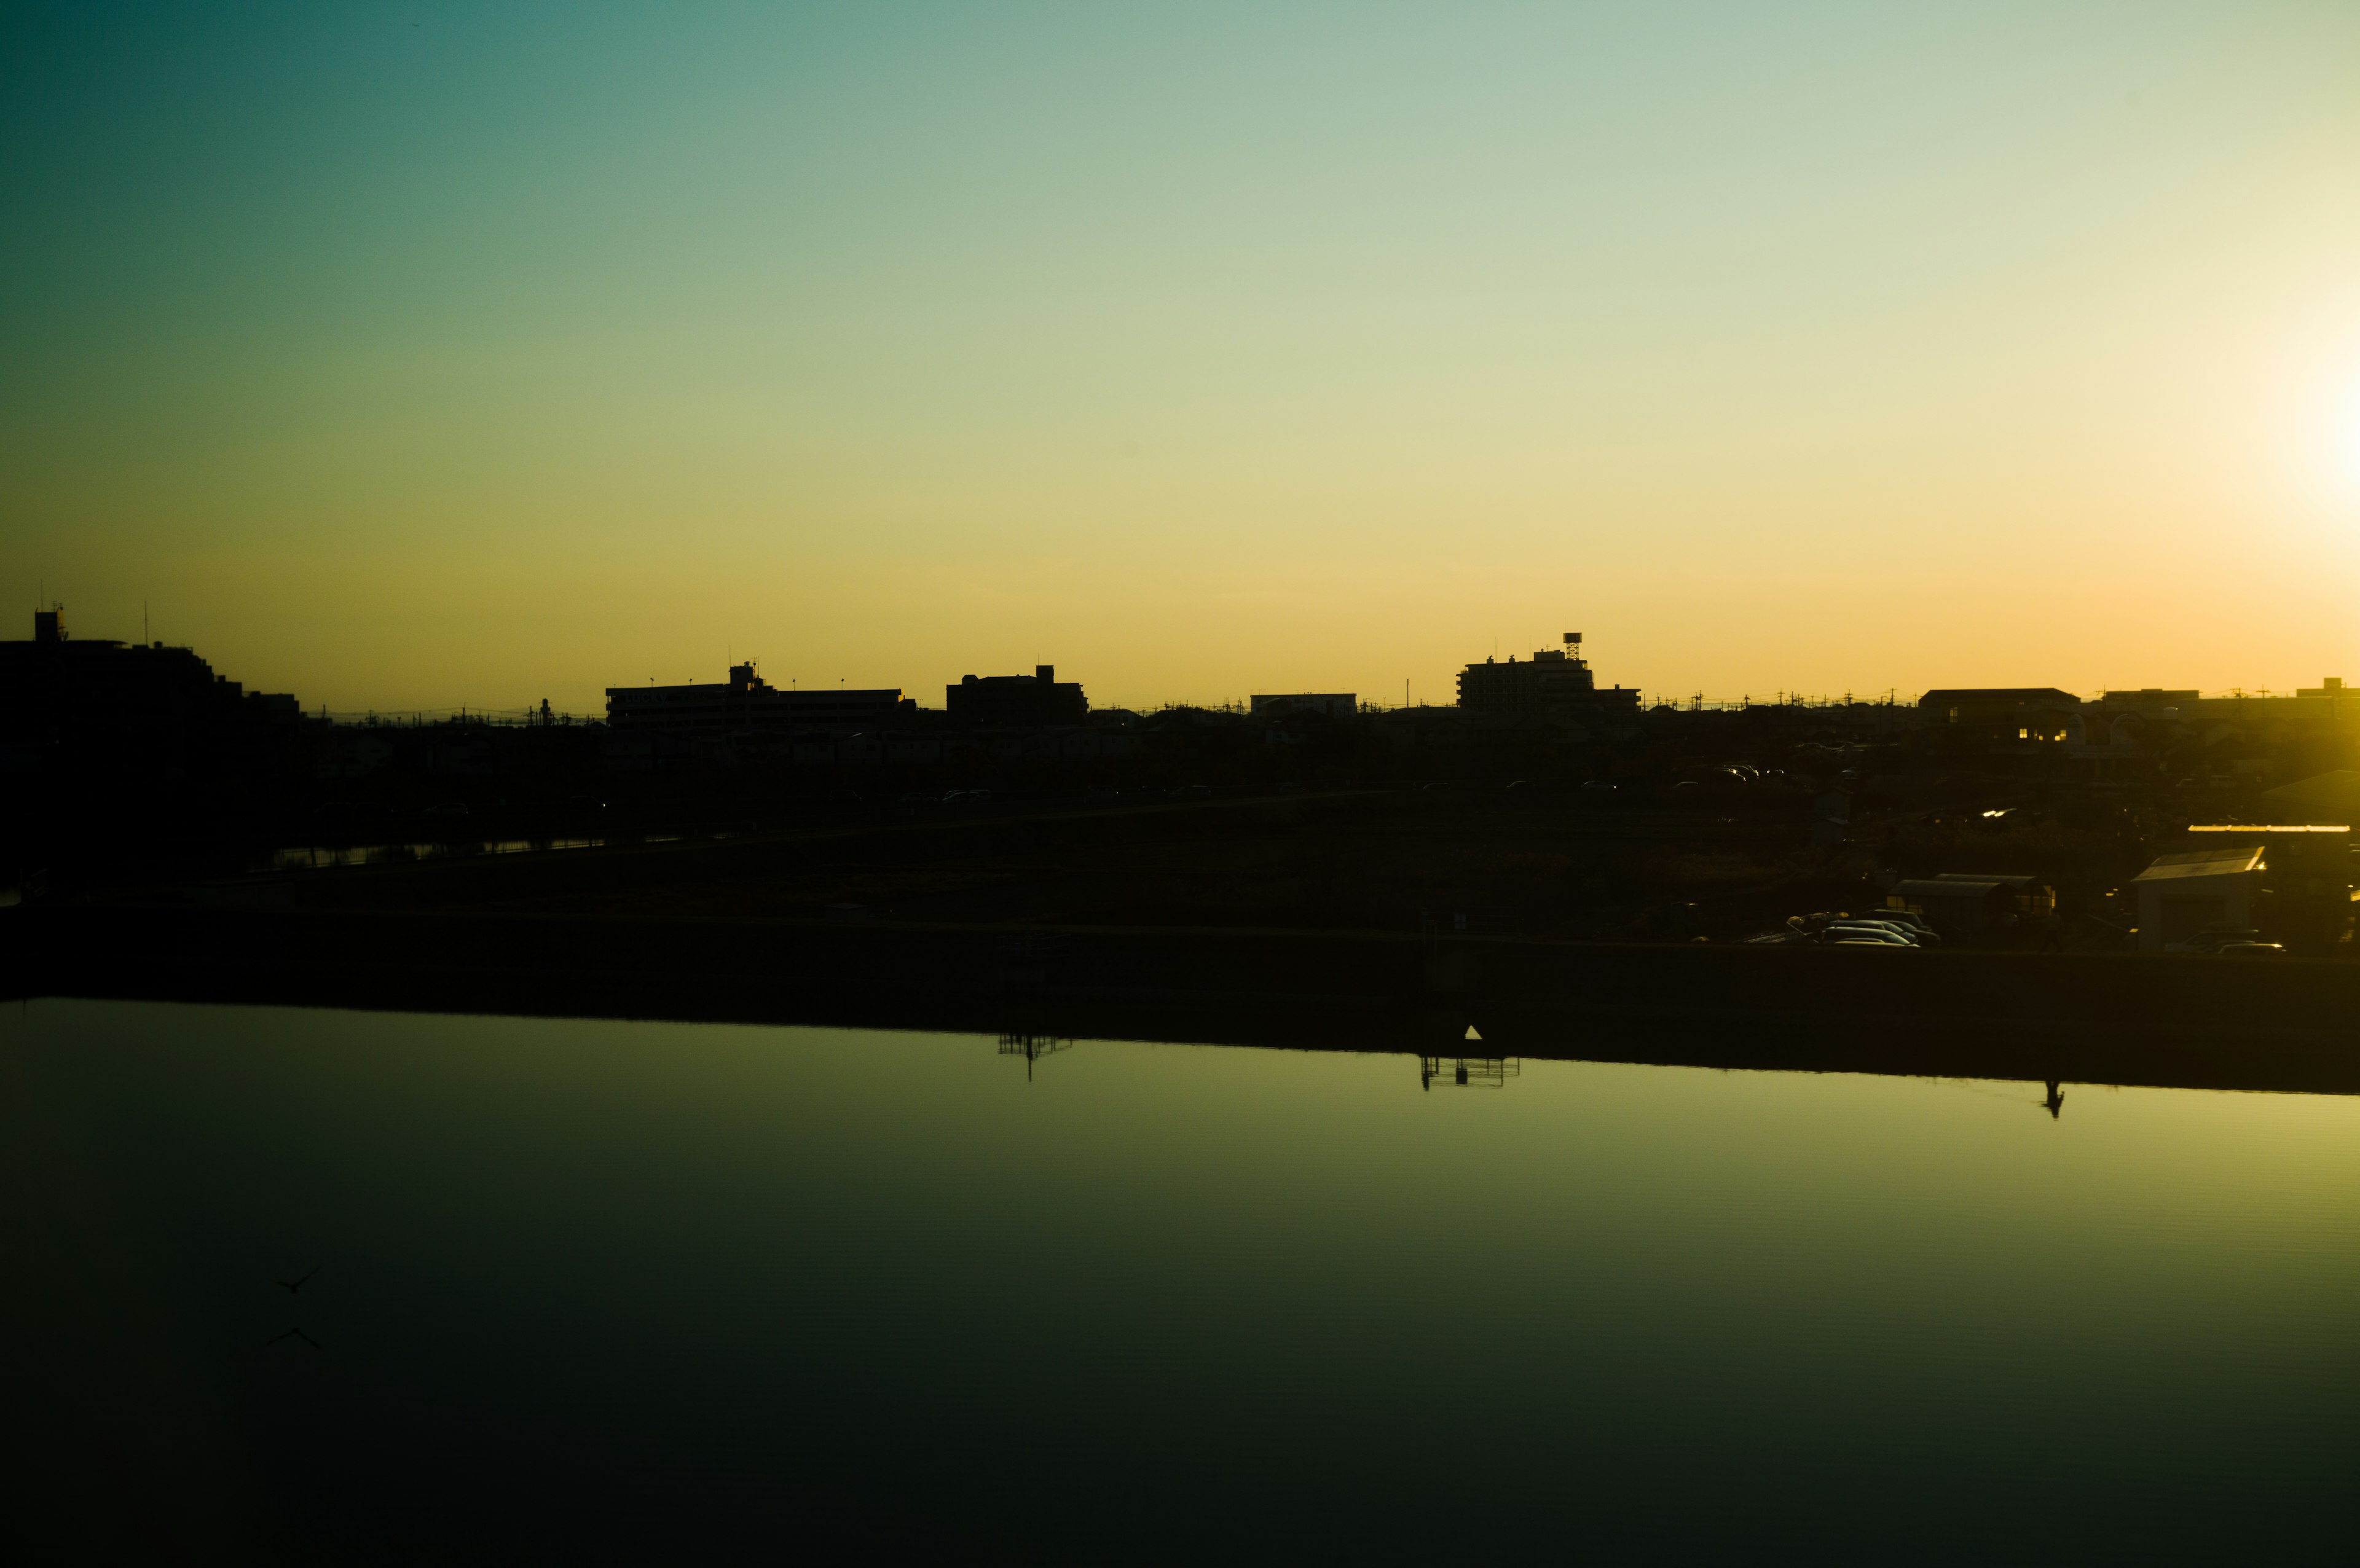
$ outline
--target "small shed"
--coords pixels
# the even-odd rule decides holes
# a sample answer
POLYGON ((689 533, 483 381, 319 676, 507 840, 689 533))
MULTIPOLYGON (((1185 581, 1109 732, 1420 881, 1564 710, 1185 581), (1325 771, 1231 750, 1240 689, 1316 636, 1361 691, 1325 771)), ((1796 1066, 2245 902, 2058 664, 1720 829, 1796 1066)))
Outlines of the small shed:
POLYGON ((2265 850, 2256 844, 2210 848, 2159 856, 2133 881, 2138 907, 2138 951, 2147 952, 2186 951, 2189 941, 2209 928, 2250 929, 2265 862, 2265 850))
POLYGON ((1905 880, 1896 884, 1887 897, 1888 908, 1918 911, 1932 927, 1947 935, 1975 936, 2013 923, 2036 923, 2046 920, 2055 907, 2054 890, 2039 877, 2029 874, 1972 873, 1943 873, 1932 878, 1905 880))
POLYGON ((1940 873, 1936 879, 1942 881, 1996 882, 2007 890, 2010 909, 2024 920, 2041 920, 2054 911, 2056 900, 2055 889, 2039 877, 2028 874, 1978 873, 1940 873))
POLYGON ((1969 937, 1998 928, 2014 909, 2013 891, 2003 878, 1948 876, 1937 878, 1903 880, 1896 884, 1887 895, 1887 907, 1918 912, 1931 927, 1945 935, 1969 937))

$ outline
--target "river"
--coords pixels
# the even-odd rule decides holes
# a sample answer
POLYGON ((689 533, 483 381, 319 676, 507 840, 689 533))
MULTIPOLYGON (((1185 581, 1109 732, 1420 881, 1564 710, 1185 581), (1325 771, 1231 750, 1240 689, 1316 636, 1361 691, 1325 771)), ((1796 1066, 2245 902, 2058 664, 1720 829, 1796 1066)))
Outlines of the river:
POLYGON ((52 1544, 218 1546, 237 1556, 738 1560, 910 1553, 1365 1561, 1570 1554, 1966 1561, 2326 1554, 2347 1531, 2360 1446, 2360 1100, 2034 1084, 1470 1059, 1347 1053, 826 1029, 39 1000, 0 1018, 13 1382, 33 1443, 15 1463, 52 1544))

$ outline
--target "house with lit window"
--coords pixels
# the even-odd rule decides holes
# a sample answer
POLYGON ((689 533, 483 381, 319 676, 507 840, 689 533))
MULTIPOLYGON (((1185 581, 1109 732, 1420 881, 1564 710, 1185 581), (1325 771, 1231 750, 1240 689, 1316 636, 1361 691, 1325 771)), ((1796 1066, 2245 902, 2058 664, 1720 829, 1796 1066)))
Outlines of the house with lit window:
POLYGON ((2007 688, 2004 689, 1938 689, 1927 691, 1917 703, 1924 726, 1946 734, 1967 745, 1983 744, 2008 747, 2061 746, 2076 733, 2083 704, 2077 696, 2055 688, 2007 688))

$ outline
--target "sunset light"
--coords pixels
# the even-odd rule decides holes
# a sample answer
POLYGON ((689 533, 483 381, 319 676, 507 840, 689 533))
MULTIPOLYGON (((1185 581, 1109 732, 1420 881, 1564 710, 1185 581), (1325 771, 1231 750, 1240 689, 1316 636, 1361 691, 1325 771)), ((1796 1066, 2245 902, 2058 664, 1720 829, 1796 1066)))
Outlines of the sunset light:
POLYGON ((2352 497, 2360 498, 2360 385, 2342 399, 2332 427, 2331 448, 2336 476, 2344 492, 2352 497))
POLYGON ((7 0, 0 20, 0 1223, 17 1561, 789 1563, 2319 1563, 2351 1551, 2360 1421, 2360 0, 7 0))

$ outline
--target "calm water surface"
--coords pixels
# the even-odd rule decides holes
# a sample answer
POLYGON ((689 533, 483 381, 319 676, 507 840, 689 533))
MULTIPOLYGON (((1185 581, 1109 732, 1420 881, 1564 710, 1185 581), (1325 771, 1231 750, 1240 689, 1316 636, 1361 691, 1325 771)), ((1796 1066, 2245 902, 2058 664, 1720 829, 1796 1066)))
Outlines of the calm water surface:
POLYGON ((1503 1083, 1423 1086, 1416 1058, 1087 1041, 1029 1064, 989 1037, 40 1001, 0 1021, 16 1516, 96 1543, 163 1535, 307 1557, 774 1558, 792 1551, 1371 1560, 1524 1554, 2187 1560, 2343 1549, 2360 1487, 2360 1104, 2336 1099, 2071 1087, 2053 1120, 2039 1086, 1532 1062, 1503 1083))

